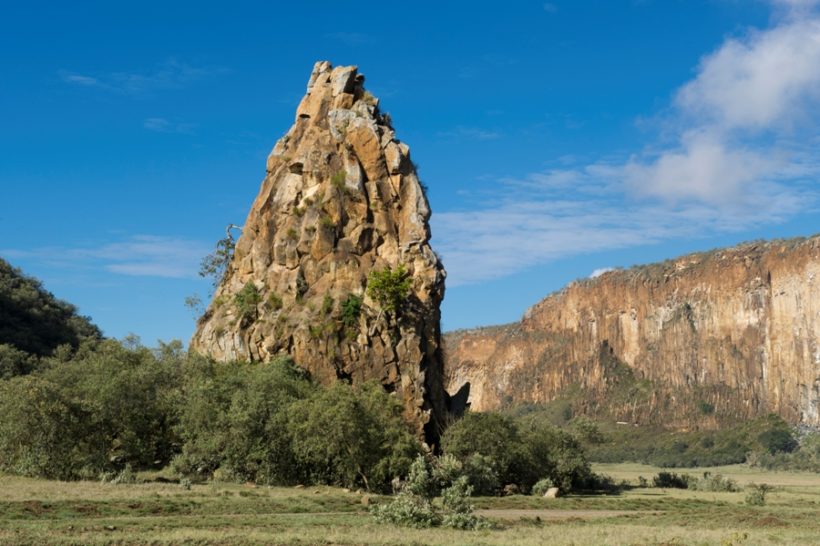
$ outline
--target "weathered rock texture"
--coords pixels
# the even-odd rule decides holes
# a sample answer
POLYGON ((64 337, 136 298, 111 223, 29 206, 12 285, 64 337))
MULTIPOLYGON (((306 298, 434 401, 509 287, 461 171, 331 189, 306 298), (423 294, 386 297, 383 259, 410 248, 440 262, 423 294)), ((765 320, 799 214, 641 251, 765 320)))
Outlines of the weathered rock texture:
POLYGON ((575 412, 607 414, 618 420, 640 423, 661 423, 675 427, 716 426, 723 419, 742 419, 774 411, 792 422, 820 425, 820 238, 745 244, 734 248, 686 256, 659 264, 606 273, 595 279, 575 282, 532 307, 520 323, 445 335, 446 376, 450 391, 470 382, 472 409, 489 410, 510 404, 547 402, 557 398, 570 401, 575 412))
POLYGON ((445 272, 429 244, 429 205, 406 146, 396 138, 389 117, 379 112, 377 99, 363 88, 364 77, 353 67, 333 67, 327 62, 318 62, 313 69, 304 98, 297 108, 295 125, 276 144, 267 161, 267 173, 236 245, 233 260, 192 340, 191 348, 220 360, 249 359, 262 362, 277 354, 288 354, 320 382, 327 383, 343 378, 358 383, 375 379, 402 398, 408 419, 434 439, 446 410, 447 398, 443 385, 439 322, 445 272), (365 294, 369 272, 404 265, 413 281, 409 301, 395 317, 383 311, 365 294), (241 315, 235 297, 250 282, 262 299, 251 314, 241 315), (352 295, 364 299, 360 314, 350 311, 355 305, 352 295))

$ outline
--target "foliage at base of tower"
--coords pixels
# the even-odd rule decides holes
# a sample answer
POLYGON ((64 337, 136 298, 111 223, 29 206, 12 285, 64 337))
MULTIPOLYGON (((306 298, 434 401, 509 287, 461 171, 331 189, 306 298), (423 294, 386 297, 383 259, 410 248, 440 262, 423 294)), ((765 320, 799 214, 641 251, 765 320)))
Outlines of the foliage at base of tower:
POLYGON ((214 478, 270 484, 319 483, 387 492, 394 477, 404 476, 421 448, 404 419, 400 402, 377 384, 354 386, 340 383, 328 388, 320 387, 287 358, 267 363, 220 363, 184 353, 179 341, 150 350, 131 340, 125 343, 110 340, 84 343, 75 353, 68 349, 43 360, 39 369, 22 377, 0 380, 0 472, 69 480, 115 476, 128 467, 136 471, 163 467, 169 463, 184 480, 201 481, 214 478))
POLYGON ((595 488, 598 480, 592 472, 582 449, 573 436, 539 420, 523 419, 516 420, 500 413, 474 413, 470 412, 448 428, 442 438, 442 449, 462 463, 472 486, 481 494, 499 494, 504 486, 514 485, 523 492, 527 492, 541 479, 548 478, 564 492, 595 488))
POLYGON ((168 344, 154 351, 144 348, 127 348, 115 341, 84 343, 73 356, 69 351, 43 361, 42 369, 26 376, 0 381, 0 470, 26 475, 60 479, 95 478, 102 472, 120 470, 129 464, 138 469, 166 465, 175 451, 175 409, 179 403, 178 381, 180 372, 181 344, 168 344))
POLYGON ((471 499, 473 489, 466 476, 457 474, 460 468, 454 458, 445 456, 440 459, 419 455, 411 466, 407 479, 396 497, 388 503, 374 506, 371 511, 377 521, 417 528, 441 526, 465 530, 490 528, 491 524, 485 519, 475 515, 471 499), (440 495, 440 504, 434 501, 440 495))

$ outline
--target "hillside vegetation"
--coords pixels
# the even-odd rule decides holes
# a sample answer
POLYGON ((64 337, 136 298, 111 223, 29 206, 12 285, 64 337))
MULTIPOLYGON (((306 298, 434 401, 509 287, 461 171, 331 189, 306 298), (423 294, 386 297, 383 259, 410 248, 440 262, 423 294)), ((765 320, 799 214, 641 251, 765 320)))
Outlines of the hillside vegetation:
POLYGON ((101 339, 101 332, 88 318, 79 315, 75 306, 56 298, 42 286, 41 282, 24 274, 0 257, 0 378, 26 374, 37 368, 41 357, 50 356, 61 346, 76 348, 84 340, 101 339))

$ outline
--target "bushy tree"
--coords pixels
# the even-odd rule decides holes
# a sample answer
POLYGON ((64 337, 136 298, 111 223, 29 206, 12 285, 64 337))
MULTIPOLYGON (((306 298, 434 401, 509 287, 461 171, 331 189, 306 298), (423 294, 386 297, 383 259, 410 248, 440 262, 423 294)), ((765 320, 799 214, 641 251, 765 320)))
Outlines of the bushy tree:
POLYGON ((18 349, 14 346, 9 344, 0 344, 0 380, 27 374, 34 370, 39 364, 39 359, 34 355, 18 349))
POLYGON ((758 441, 765 451, 771 454, 782 452, 789 453, 793 451, 798 447, 798 443, 790 429, 784 426, 782 427, 771 428, 759 434, 758 441))
POLYGON ((205 278, 210 278, 215 289, 224 278, 226 271, 232 260, 235 247, 235 242, 231 233, 231 228, 236 226, 229 225, 226 230, 226 237, 217 241, 214 251, 206 256, 201 261, 199 275, 205 278))
POLYGON ((48 359, 43 370, 29 376, 0 383, 0 468, 24 474, 64 479, 70 479, 122 468, 129 464, 137 468, 161 466, 169 460, 176 444, 174 432, 175 408, 178 403, 179 359, 181 345, 167 346, 155 353, 142 347, 128 349, 116 341, 86 342, 68 360, 48 359))
POLYGON ((382 310, 388 313, 395 314, 401 310, 409 294, 412 284, 412 280, 403 264, 399 264, 394 271, 389 265, 384 270, 372 270, 368 276, 367 289, 367 294, 378 303, 382 310))
POLYGON ((258 290, 252 281, 248 281, 239 292, 234 295, 234 302, 240 317, 243 322, 249 322, 257 318, 257 310, 258 306, 262 301, 262 297, 258 290))
POLYGON ((411 465, 405 481, 400 492, 390 502, 374 506, 371 511, 377 520, 381 522, 419 528, 425 528, 440 525, 457 529, 470 530, 490 527, 489 522, 473 513, 474 509, 470 499, 472 488, 467 477, 458 473, 460 467, 455 458, 446 456, 441 459, 430 456, 418 455, 411 465), (433 499, 441 495, 441 509, 434 504, 433 499))
POLYGON ((225 478, 271 484, 288 484, 300 481, 303 476, 292 451, 288 431, 288 410, 295 401, 307 398, 314 390, 302 370, 296 367, 289 359, 281 358, 269 363, 220 363, 204 361, 192 365, 186 385, 185 401, 180 418, 179 432, 183 442, 183 451, 174 461, 175 469, 187 476, 202 478, 211 476, 215 470, 221 469, 225 478))
POLYGON ((403 408, 396 398, 386 393, 381 385, 371 382, 354 388, 339 381, 326 389, 317 390, 311 398, 296 402, 291 407, 288 427, 297 459, 308 468, 312 480, 351 487, 362 485, 368 489, 388 490, 392 478, 406 474, 413 459, 419 451, 419 446, 402 417, 403 408))
POLYGON ((502 486, 513 483, 526 492, 541 478, 549 478, 564 491, 589 487, 593 476, 582 449, 573 436, 537 419, 521 419, 517 421, 508 416, 495 412, 477 413, 468 412, 464 417, 449 427, 442 437, 443 452, 453 455, 461 461, 470 482, 480 494, 497 494, 502 486))
POLYGON ((468 412, 462 418, 451 425, 442 436, 442 448, 445 453, 453 455, 465 465, 475 454, 485 457, 484 461, 498 477, 500 485, 519 483, 529 464, 527 449, 522 441, 515 423, 511 418, 499 413, 489 412, 484 413, 468 412))

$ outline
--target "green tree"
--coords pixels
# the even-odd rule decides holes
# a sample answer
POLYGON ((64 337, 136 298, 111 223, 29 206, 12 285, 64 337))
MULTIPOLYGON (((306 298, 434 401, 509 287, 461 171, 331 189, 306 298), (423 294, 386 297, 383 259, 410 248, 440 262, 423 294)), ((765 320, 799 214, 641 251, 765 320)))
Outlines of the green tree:
POLYGON ((281 358, 269 363, 218 363, 207 361, 197 363, 191 371, 186 388, 186 401, 181 412, 179 429, 183 442, 183 452, 174 461, 174 467, 184 475, 198 478, 209 477, 219 468, 227 478, 276 485, 293 484, 305 478, 295 459, 287 429, 289 407, 296 401, 307 398, 314 389, 302 370, 295 366, 290 359, 281 358))
POLYGON ((230 223, 226 228, 226 237, 217 241, 214 251, 204 257, 201 261, 199 275, 204 278, 211 278, 214 288, 218 287, 223 279, 232 260, 235 248, 235 242, 232 233, 232 229, 241 229, 241 227, 230 223))
POLYGON ((465 465, 469 465, 475 462, 474 455, 484 456, 483 465, 489 465, 498 477, 500 485, 515 483, 520 484, 522 475, 529 462, 527 453, 514 421, 510 418, 499 413, 489 412, 468 412, 462 418, 451 425, 442 436, 442 448, 445 453, 453 455, 465 465))
POLYGON ((393 314, 400 312, 410 292, 412 285, 412 280, 403 264, 399 264, 394 271, 389 265, 384 270, 374 270, 369 273, 367 285, 367 294, 378 303, 383 311, 393 314))
POLYGON ((413 459, 419 451, 419 446, 402 417, 403 408, 398 400, 385 392, 382 386, 376 383, 369 383, 356 387, 338 382, 328 388, 319 390, 309 399, 298 401, 291 406, 288 430, 292 439, 294 452, 301 463, 310 469, 311 478, 315 481, 353 487, 362 485, 368 489, 387 490, 393 477, 405 475, 413 459))
POLYGON ((99 342, 86 342, 64 360, 48 359, 42 370, 26 377, 0 382, 0 468, 23 474, 63 479, 93 476, 100 472, 123 469, 127 465, 142 468, 160 466, 168 462, 177 444, 174 429, 179 387, 179 365, 182 353, 181 344, 169 344, 154 352, 143 347, 127 348, 114 340, 99 342))
POLYGON ((234 302, 240 317, 243 322, 249 322, 257 318, 257 307, 262 301, 262 297, 258 290, 252 281, 248 281, 241 290, 234 295, 234 302))

